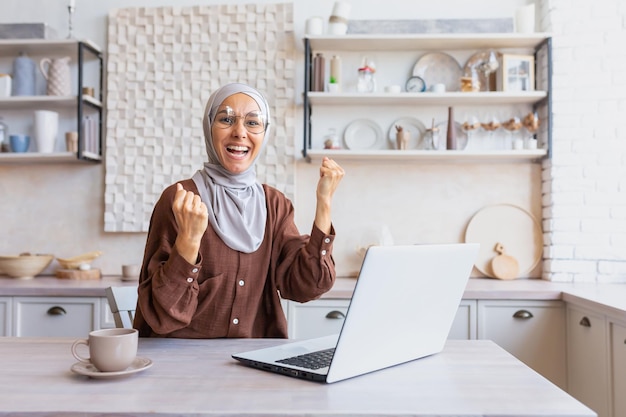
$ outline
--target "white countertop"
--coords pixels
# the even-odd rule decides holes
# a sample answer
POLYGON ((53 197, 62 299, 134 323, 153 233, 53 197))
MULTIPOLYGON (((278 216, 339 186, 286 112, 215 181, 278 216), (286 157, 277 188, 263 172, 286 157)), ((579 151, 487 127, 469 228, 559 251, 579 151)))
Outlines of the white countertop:
MULTIPOLYGON (((495 299, 516 300, 561 300, 595 309, 600 312, 626 320, 626 284, 568 283, 561 283, 535 279, 502 280, 485 278, 471 278, 468 283, 463 298, 481 300, 495 299)), ((136 281, 122 281, 120 276, 106 276, 98 280, 71 280, 52 277, 38 277, 28 280, 22 280, 10 278, 0 278, 0 296, 47 296, 70 297, 74 296, 91 297, 105 297, 105 287, 121 285, 128 286, 137 285, 136 281)), ((335 285, 330 291, 322 296, 323 299, 350 299, 356 282, 357 278, 337 278, 335 285)))
POLYGON ((285 339, 180 339, 140 338, 138 356, 153 360, 153 366, 140 373, 117 379, 91 379, 71 372, 70 368, 76 361, 69 352, 73 339, 61 338, 1 338, 0 343, 0 416, 120 415, 261 416, 303 416, 314 417, 359 416, 528 416, 593 417, 595 413, 528 367, 494 343, 486 340, 448 341, 442 353, 333 384, 311 382, 246 367, 231 358, 233 353, 284 343, 285 339))

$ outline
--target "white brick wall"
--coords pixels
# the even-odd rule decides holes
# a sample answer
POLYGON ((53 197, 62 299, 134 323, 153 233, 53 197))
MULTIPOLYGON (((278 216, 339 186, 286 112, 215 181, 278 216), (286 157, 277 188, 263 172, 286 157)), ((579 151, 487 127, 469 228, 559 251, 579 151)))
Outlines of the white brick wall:
POLYGON ((621 0, 604 0, 600 3, 583 0, 543 0, 540 5, 540 30, 553 33, 553 160, 544 162, 542 180, 543 199, 544 257, 543 278, 554 281, 597 282, 626 282, 626 49, 626 3, 621 0))

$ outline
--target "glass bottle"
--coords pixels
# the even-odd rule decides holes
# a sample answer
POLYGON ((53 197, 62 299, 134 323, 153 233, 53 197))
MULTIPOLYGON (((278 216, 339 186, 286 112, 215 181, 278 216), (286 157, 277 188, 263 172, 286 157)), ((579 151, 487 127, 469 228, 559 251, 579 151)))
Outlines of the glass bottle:
POLYGON ((454 120, 454 112, 453 107, 448 107, 448 121, 447 125, 446 144, 446 150, 453 150, 457 149, 456 127, 454 120))
POLYGON ((324 91, 325 69, 325 61, 324 57, 322 53, 317 53, 313 60, 313 67, 312 80, 311 91, 319 92, 324 91))

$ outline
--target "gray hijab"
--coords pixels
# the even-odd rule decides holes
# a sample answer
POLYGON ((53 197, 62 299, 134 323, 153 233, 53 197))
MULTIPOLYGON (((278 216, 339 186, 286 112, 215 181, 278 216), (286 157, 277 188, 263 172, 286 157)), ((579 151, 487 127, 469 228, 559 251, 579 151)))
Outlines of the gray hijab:
POLYGON ((246 171, 238 174, 231 173, 223 167, 216 153, 213 143, 211 129, 218 108, 226 98, 234 94, 243 93, 254 99, 267 118, 266 129, 262 147, 264 147, 269 133, 270 119, 269 105, 261 93, 255 89, 247 85, 239 83, 232 83, 224 86, 212 93, 207 102, 204 114, 203 125, 208 162, 204 164, 204 168, 196 172, 192 178, 198 188, 201 199, 208 206, 209 221, 215 231, 228 247, 241 252, 250 253, 256 251, 263 241, 267 214, 265 195, 262 185, 257 181, 255 167, 256 159, 246 171))

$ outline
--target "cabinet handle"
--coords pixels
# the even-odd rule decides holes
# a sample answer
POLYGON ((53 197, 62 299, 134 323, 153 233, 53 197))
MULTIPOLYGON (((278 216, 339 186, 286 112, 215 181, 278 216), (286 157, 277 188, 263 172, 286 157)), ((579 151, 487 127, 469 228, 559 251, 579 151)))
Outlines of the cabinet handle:
POLYGON ((582 326, 587 327, 591 327, 591 323, 589 319, 585 316, 584 316, 579 323, 582 326))
POLYGON ((533 314, 530 312, 526 310, 519 310, 513 314, 513 317, 517 319, 528 319, 533 318, 533 314))
POLYGON ((336 310, 334 310, 330 312, 325 316, 328 319, 345 319, 345 317, 344 313, 341 312, 336 310))
POLYGON ((55 316, 65 315, 67 313, 65 309, 59 306, 53 306, 55 307, 51 307, 47 312, 48 315, 55 316))

